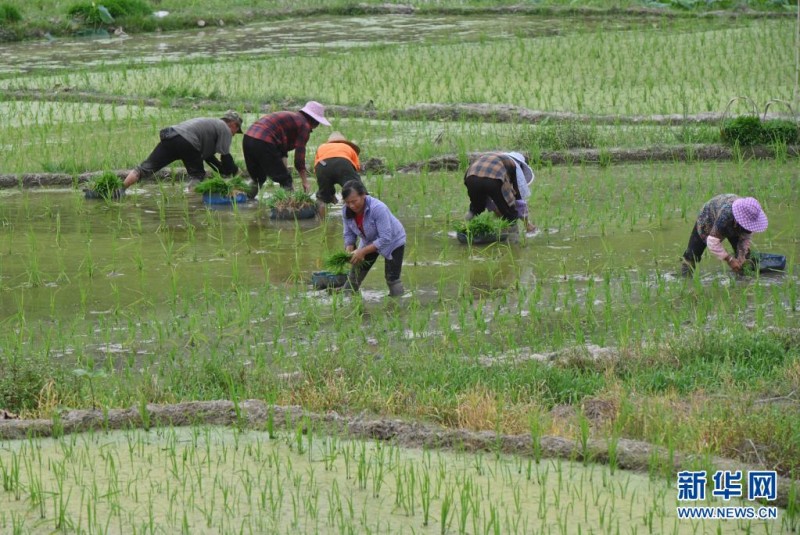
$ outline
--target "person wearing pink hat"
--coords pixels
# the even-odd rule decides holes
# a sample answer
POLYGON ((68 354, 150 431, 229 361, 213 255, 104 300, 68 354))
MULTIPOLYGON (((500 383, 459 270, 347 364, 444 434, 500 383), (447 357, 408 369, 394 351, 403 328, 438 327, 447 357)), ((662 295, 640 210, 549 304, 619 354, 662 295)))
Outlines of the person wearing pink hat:
POLYGON ((292 177, 285 163, 289 151, 294 150, 294 165, 300 176, 304 191, 309 192, 308 176, 305 160, 306 145, 312 132, 319 124, 331 126, 324 115, 325 107, 317 101, 310 101, 297 112, 285 111, 273 113, 263 116, 250 126, 243 138, 243 153, 247 170, 254 184, 249 194, 254 197, 266 181, 268 177, 285 189, 293 190, 292 177))
POLYGON ((751 234, 765 231, 768 226, 768 220, 758 201, 752 197, 742 197, 732 194, 722 194, 714 197, 705 204, 699 214, 683 256, 682 274, 687 275, 692 273, 697 262, 699 262, 706 248, 715 256, 729 265, 734 272, 741 272, 743 266, 750 256, 751 234), (735 252, 732 256, 723 247, 721 241, 727 238, 735 252))

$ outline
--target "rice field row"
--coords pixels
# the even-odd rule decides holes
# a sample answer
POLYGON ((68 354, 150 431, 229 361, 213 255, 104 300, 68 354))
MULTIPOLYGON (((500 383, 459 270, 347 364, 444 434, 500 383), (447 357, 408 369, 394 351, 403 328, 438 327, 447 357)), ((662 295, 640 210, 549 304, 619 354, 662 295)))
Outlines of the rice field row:
POLYGON ((576 34, 538 38, 494 39, 488 34, 483 42, 431 46, 396 46, 354 50, 345 54, 320 51, 314 56, 271 56, 263 59, 159 66, 136 69, 83 70, 73 74, 5 79, 0 86, 10 89, 46 89, 58 86, 106 94, 148 97, 169 95, 216 99, 223 95, 230 102, 273 102, 288 98, 296 100, 313 99, 329 104, 373 105, 378 109, 405 107, 420 103, 512 103, 534 109, 610 114, 647 114, 721 112, 731 97, 744 94, 762 103, 772 98, 792 100, 794 23, 787 20, 753 21, 745 26, 693 32, 677 32, 664 29, 576 34))
MULTIPOLYGON (((50 531, 85 533, 438 533, 511 534, 536 532, 544 534, 595 533, 705 533, 714 528, 713 521, 679 521, 673 487, 666 480, 562 461, 541 462, 493 454, 468 455, 404 449, 392 444, 354 442, 297 430, 295 434, 199 428, 95 433, 51 439, 20 441, 0 446, 0 472, 4 481, 0 497, 0 530, 16 534, 50 531)), ((735 521, 730 528, 747 533, 790 533, 792 519, 785 517, 777 521, 735 521)), ((722 506, 721 499, 701 503, 722 506)), ((744 505, 742 499, 724 505, 744 505)))
MULTIPOLYGON (((129 169, 142 161, 156 145, 160 128, 198 115, 197 111, 129 105, 89 104, 39 101, 0 101, 0 110, 8 119, 0 128, 0 136, 7 154, 1 173, 67 172, 76 173, 106 169, 129 169)), ((661 126, 624 126, 581 124, 559 125, 555 124, 483 123, 463 121, 394 121, 333 117, 334 127, 359 142, 364 151, 362 159, 380 158, 389 169, 444 154, 459 154, 517 146, 525 151, 579 148, 633 147, 719 141, 719 128, 713 125, 661 126)), ((309 145, 309 155, 328 137, 329 129, 318 129, 312 135, 309 145)), ((242 165, 241 137, 236 137, 232 146, 233 157, 242 165)), ((203 110, 202 116, 220 116, 225 110, 203 110)), ((259 114, 242 114, 246 124, 256 120, 259 114)))

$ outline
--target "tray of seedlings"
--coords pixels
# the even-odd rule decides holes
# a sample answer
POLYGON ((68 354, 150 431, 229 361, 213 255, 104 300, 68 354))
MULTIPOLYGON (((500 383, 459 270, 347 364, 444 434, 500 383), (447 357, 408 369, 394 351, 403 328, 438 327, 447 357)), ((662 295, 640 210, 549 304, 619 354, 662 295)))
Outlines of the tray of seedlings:
POLYGON ((267 206, 271 209, 270 218, 279 220, 308 219, 314 218, 317 214, 317 208, 315 200, 305 192, 299 191, 288 191, 283 189, 279 189, 270 197, 266 201, 267 206))
POLYGON ((495 216, 493 213, 487 211, 480 214, 467 221, 459 222, 456 226, 456 236, 459 242, 465 244, 487 244, 499 242, 507 242, 513 236, 515 236, 515 223, 495 216))
POLYGON ((229 206, 235 204, 248 202, 247 196, 245 191, 248 186, 241 177, 235 177, 227 181, 218 175, 200 182, 195 188, 196 193, 201 194, 203 202, 208 205, 223 206, 229 206))
POLYGON ((315 289, 331 289, 340 288, 345 285, 351 265, 350 260, 351 254, 346 252, 340 252, 329 255, 325 258, 324 263, 325 270, 312 273, 312 284, 315 289))

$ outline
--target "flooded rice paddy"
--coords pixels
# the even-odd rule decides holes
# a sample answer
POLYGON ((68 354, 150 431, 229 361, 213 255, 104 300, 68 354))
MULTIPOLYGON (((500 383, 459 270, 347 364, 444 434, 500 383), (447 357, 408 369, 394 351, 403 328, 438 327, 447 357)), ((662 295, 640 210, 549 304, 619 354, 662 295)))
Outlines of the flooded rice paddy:
MULTIPOLYGON (((0 76, 25 72, 95 67, 129 63, 154 64, 165 62, 201 61, 210 58, 255 58, 278 54, 316 54, 349 50, 380 45, 423 44, 550 36, 601 28, 607 31, 616 31, 634 28, 657 28, 675 23, 671 21, 598 17, 539 17, 517 14, 513 15, 445 16, 419 15, 385 15, 350 17, 327 17, 315 20, 279 20, 236 26, 220 26, 214 21, 208 21, 208 26, 196 30, 116 36, 105 38, 49 38, 35 42, 0 44, 0 76)), ((701 25, 691 22, 680 22, 688 28, 701 25)), ((707 22, 702 25, 705 29, 714 22, 707 22)))
MULTIPOLYGON (((318 219, 295 222, 270 220, 268 208, 250 202, 233 209, 209 209, 180 183, 149 184, 133 192, 121 203, 86 201, 79 190, 9 190, 2 192, 0 249, 3 253, 0 268, 0 318, 64 318, 79 314, 102 314, 144 303, 162 307, 177 295, 190 299, 207 291, 224 292, 236 288, 282 288, 288 293, 307 288, 313 271, 322 269, 323 256, 342 249, 340 205, 333 206, 324 222, 318 219)), ((688 240, 693 214, 678 207, 653 204, 653 212, 591 200, 592 193, 582 201, 596 206, 595 216, 579 208, 537 198, 531 204, 537 232, 520 237, 519 243, 469 247, 458 243, 451 228, 466 210, 466 196, 459 186, 459 174, 403 175, 371 179, 373 194, 395 205, 408 237, 403 273, 409 292, 424 302, 455 298, 467 288, 483 291, 526 289, 534 291, 556 311, 564 305, 565 294, 586 308, 611 306, 621 292, 634 302, 649 301, 651 291, 660 293, 665 287, 683 288, 687 282, 677 277, 678 261, 688 240), (428 187, 419 181, 429 181, 431 190, 445 188, 439 203, 429 197, 411 205, 400 205, 403 188, 428 187)), ((791 310, 791 289, 797 285, 794 260, 798 258, 797 215, 792 208, 776 202, 769 210, 770 232, 754 239, 758 250, 783 254, 789 258, 789 272, 752 279, 731 277, 718 261, 706 257, 700 265, 700 283, 715 289, 777 286, 782 291, 781 306, 791 310)), ((382 300, 384 290, 381 262, 365 282, 366 298, 382 300)), ((543 196, 548 197, 549 186, 543 186, 543 196)))
MULTIPOLYGON (((466 454, 402 448, 391 443, 359 442, 318 435, 298 427, 295 432, 241 431, 235 428, 197 427, 134 431, 92 432, 58 438, 8 441, 0 445, 0 471, 4 477, 0 497, 0 530, 27 533, 56 531, 142 533, 497 533, 512 534, 635 533, 690 534, 718 532, 721 521, 678 520, 676 484, 663 478, 558 460, 541 461, 491 453, 466 454)), ((788 533, 779 515, 778 521, 725 521, 725 533, 788 533)), ((712 499, 697 504, 719 506, 723 501, 712 499)), ((734 498, 726 506, 745 505, 734 498)))

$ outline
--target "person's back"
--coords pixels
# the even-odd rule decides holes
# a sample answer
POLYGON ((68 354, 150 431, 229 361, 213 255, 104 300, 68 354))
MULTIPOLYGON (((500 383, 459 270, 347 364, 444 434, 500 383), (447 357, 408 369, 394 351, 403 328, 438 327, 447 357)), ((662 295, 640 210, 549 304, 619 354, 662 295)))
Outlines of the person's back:
POLYGON ((358 155, 354 149, 348 144, 341 142, 328 142, 320 145, 317 150, 315 158, 315 166, 321 161, 333 158, 343 158, 349 161, 357 172, 360 168, 360 163, 358 155))
POLYGON ((304 145, 312 131, 310 125, 302 112, 280 111, 263 116, 250 126, 244 135, 275 145, 282 151, 286 153, 296 148, 299 139, 304 145))
POLYGON ((205 159, 216 153, 223 154, 229 154, 231 142, 233 137, 229 128, 222 119, 210 118, 193 118, 173 126, 172 128, 180 135, 194 146, 200 153, 202 158, 205 159))

